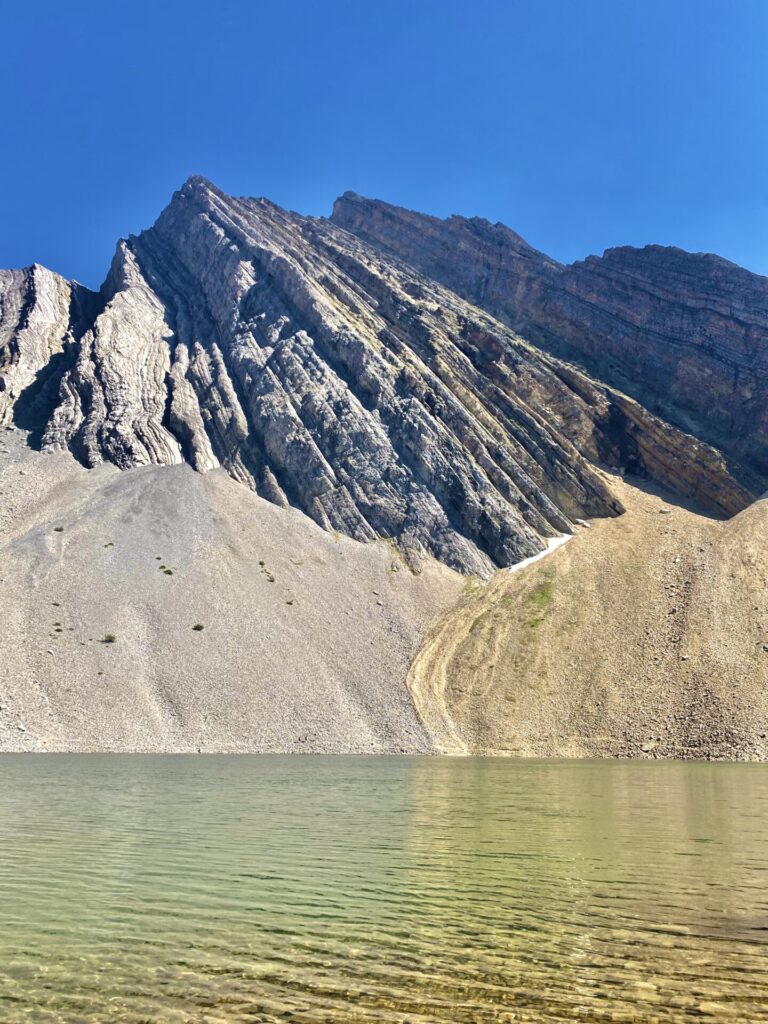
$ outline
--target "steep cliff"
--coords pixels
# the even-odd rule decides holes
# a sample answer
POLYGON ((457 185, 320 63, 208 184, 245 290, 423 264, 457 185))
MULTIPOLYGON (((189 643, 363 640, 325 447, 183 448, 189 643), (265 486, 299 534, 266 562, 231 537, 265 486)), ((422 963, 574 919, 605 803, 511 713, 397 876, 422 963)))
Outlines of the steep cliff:
POLYGON ((561 265, 534 249, 506 226, 455 216, 443 221, 346 192, 335 204, 332 221, 407 262, 493 314, 548 352, 576 361, 595 376, 634 397, 654 413, 718 446, 729 458, 735 473, 758 494, 768 486, 768 280, 712 255, 656 246, 609 249, 601 259, 593 256, 569 266, 561 265))
POLYGON ((3 376, 7 379, 4 415, 35 429, 45 450, 70 450, 88 467, 107 460, 120 467, 188 462, 201 472, 220 466, 274 504, 299 508, 325 528, 361 540, 392 538, 415 567, 426 552, 464 572, 481 574, 530 556, 579 517, 616 515, 622 508, 591 465, 597 462, 648 474, 728 515, 745 506, 751 495, 728 474, 719 453, 664 423, 632 400, 530 345, 511 330, 448 290, 327 221, 291 214, 264 200, 233 199, 200 178, 191 178, 151 229, 120 243, 106 282, 97 297, 38 269, 10 276, 3 312, 3 376))
POLYGON ((75 282, 71 282, 36 264, 24 270, 0 270, 0 426, 9 424, 14 419, 24 426, 44 421, 51 411, 70 352, 87 324, 92 320, 99 303, 99 297, 75 282))

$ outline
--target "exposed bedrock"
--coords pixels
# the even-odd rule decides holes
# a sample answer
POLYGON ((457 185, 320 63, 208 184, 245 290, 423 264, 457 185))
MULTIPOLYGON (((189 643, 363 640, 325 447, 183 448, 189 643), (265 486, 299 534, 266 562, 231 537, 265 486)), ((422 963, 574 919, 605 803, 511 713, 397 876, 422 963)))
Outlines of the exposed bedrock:
POLYGON ((577 361, 593 375, 633 396, 656 414, 718 446, 728 457, 736 474, 756 494, 768 488, 768 279, 711 254, 692 254, 673 247, 616 248, 565 267, 537 251, 504 225, 456 216, 441 220, 347 193, 335 203, 332 221, 403 260, 490 312, 549 353, 577 361))
POLYGON ((25 427, 34 428, 45 422, 56 400, 62 374, 86 323, 95 315, 99 297, 75 282, 71 282, 36 264, 23 270, 0 270, 0 425, 7 425, 14 419, 25 427))
POLYGON ((219 467, 274 504, 299 508, 326 529, 364 541, 390 537, 416 568, 426 552, 462 572, 482 575, 541 551, 548 538, 567 530, 574 519, 618 514, 623 506, 593 467, 594 462, 654 477, 719 513, 735 514, 752 496, 730 475, 719 452, 657 417, 641 404, 521 338, 511 327, 329 220, 300 217, 263 200, 230 198, 202 178, 191 178, 150 229, 119 243, 108 277, 98 296, 39 267, 0 276, 0 415, 34 429, 43 449, 69 450, 88 467, 106 461, 121 467, 188 462, 200 472, 219 467))

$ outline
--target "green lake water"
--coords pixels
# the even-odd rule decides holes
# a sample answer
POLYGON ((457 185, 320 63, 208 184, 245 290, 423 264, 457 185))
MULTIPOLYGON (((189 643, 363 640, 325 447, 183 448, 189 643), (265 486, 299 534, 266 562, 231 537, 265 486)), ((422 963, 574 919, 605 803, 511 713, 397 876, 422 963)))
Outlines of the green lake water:
POLYGON ((610 1022, 768 1021, 768 767, 756 765, 601 762, 547 762, 488 759, 236 756, 6 755, 0 757, 0 1024, 157 1024, 425 1022, 610 1022))

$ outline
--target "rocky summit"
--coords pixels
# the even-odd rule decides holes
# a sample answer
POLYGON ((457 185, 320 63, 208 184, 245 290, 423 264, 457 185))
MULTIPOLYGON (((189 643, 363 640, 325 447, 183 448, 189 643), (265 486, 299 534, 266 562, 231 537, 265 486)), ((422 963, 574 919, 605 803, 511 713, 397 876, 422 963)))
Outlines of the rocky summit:
MULTIPOLYGON (((456 217, 443 221, 347 193, 335 203, 332 219, 305 217, 262 199, 230 197, 203 178, 192 177, 149 229, 119 242, 105 282, 97 293, 38 265, 0 273, 0 608, 8 625, 0 658, 0 747, 7 749, 223 749, 643 753, 645 732, 633 722, 642 709, 662 737, 666 680, 684 648, 689 689, 677 696, 675 729, 648 749, 723 755, 729 710, 690 733, 708 679, 685 635, 706 628, 717 646, 718 622, 738 620, 740 595, 750 602, 743 641, 728 665, 728 707, 765 675, 760 546, 752 535, 763 516, 746 516, 730 533, 719 528, 768 489, 768 281, 716 258, 663 248, 619 249, 565 268, 532 248, 507 227, 456 217), (670 624, 655 586, 679 558, 655 505, 638 495, 661 495, 682 537, 689 531, 683 588, 703 580, 691 609, 660 654, 651 641, 670 624), (720 589, 729 614, 722 619, 702 559, 727 548, 732 565, 720 589), (498 572, 547 552, 553 540, 578 534, 572 545, 518 574, 508 586, 498 572), (631 607, 621 658, 598 641, 607 622, 615 635, 631 607), (612 718, 600 724, 597 680, 612 718), (545 677, 548 690, 531 702, 525 694, 545 677)), ((764 701, 737 735, 744 756, 763 757, 764 701)), ((722 686, 709 696, 709 709, 726 707, 722 686)))
POLYGON ((3 274, 0 419, 29 428, 44 450, 68 450, 87 467, 107 460, 120 468, 186 462, 203 472, 219 466, 276 505, 297 507, 323 527, 362 541, 390 538, 415 566, 426 553, 463 572, 482 575, 535 554, 577 518, 617 515, 622 507, 593 469, 595 463, 647 474, 720 511, 734 514, 750 500, 717 451, 667 423, 627 395, 527 341, 510 327, 369 242, 379 218, 371 217, 370 230, 354 234, 337 224, 284 211, 268 201, 230 198, 202 178, 191 178, 150 229, 119 243, 107 280, 96 295, 39 267, 3 274))
POLYGON ((716 445, 727 455, 733 472, 761 493, 768 485, 768 280, 712 254, 692 254, 673 247, 615 248, 565 267, 534 249, 505 225, 456 216, 441 220, 346 192, 334 205, 332 221, 387 252, 402 259, 514 328, 543 350, 574 361, 594 375, 634 397, 659 416, 716 445))

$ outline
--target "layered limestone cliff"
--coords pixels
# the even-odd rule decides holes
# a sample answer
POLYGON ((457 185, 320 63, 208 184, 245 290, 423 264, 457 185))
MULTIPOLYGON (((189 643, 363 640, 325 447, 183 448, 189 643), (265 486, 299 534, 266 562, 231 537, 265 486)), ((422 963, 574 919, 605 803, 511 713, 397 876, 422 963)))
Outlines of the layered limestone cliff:
POLYGON ((465 573, 483 574, 533 555, 577 518, 616 515, 622 507, 592 467, 597 462, 652 476, 728 515, 745 506, 751 495, 730 476, 718 452, 665 423, 628 397, 534 347, 499 322, 449 291, 327 221, 291 214, 264 200, 235 199, 195 177, 178 192, 152 228, 119 244, 109 275, 97 297, 38 268, 6 277, 2 315, 3 415, 34 429, 44 450, 69 450, 87 467, 107 460, 120 468, 187 462, 203 472, 220 466, 274 504, 299 508, 323 527, 360 540, 393 539, 415 568, 426 553, 465 573))
POLYGON ((66 351, 72 347, 97 308, 98 296, 77 284, 36 264, 23 270, 0 270, 0 426, 11 424, 14 419, 23 424, 38 421, 45 416, 55 398, 50 394, 58 389, 63 371, 66 351))
POLYGON ((334 205, 333 222, 410 264, 493 314, 548 352, 577 361, 592 374, 634 397, 656 414, 718 446, 729 458, 735 473, 758 494, 768 486, 768 280, 715 256, 657 246, 616 248, 565 267, 537 251, 504 225, 454 216, 445 221, 346 193, 334 205))

